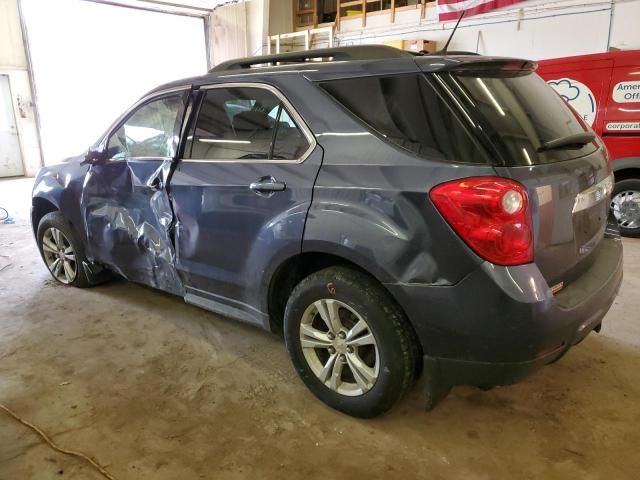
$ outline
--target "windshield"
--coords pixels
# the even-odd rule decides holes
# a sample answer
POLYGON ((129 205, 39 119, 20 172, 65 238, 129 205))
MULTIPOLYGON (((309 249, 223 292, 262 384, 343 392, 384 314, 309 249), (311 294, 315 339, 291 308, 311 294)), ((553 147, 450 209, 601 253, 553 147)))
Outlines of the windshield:
POLYGON ((518 74, 499 72, 490 75, 486 70, 482 72, 460 72, 443 75, 443 79, 464 106, 470 116, 478 123, 507 165, 527 165, 549 163, 576 158, 592 153, 598 148, 594 142, 589 142, 583 145, 566 145, 562 148, 548 149, 542 148, 546 143, 562 138, 591 131, 565 102, 537 74, 527 72, 518 74))

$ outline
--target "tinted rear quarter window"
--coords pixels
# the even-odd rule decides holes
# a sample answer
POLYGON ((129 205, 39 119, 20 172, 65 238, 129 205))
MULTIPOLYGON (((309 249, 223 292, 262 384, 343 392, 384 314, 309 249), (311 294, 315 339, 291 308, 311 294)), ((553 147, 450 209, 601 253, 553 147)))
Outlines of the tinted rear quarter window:
POLYGON ((272 159, 295 159, 300 158, 309 146, 308 141, 289 114, 286 109, 280 108, 276 116, 278 127, 276 134, 272 155, 272 159))
POLYGON ((457 115, 422 74, 367 77, 322 82, 320 86, 349 111, 381 136, 387 141, 424 158, 435 160, 466 163, 489 163, 484 151, 469 133, 457 115))

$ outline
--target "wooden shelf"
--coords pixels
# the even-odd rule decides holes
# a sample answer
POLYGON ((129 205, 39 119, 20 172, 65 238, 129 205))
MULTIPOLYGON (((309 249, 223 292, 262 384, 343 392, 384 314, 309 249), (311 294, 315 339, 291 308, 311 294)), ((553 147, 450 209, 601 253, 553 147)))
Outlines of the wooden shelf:
MULTIPOLYGON (((433 3, 437 0, 420 0, 416 3, 411 5, 404 5, 403 0, 335 0, 336 4, 336 13, 335 24, 337 29, 339 29, 341 20, 348 19, 361 18, 363 28, 366 27, 367 16, 371 14, 378 14, 386 11, 390 16, 390 22, 394 24, 397 11, 401 11, 415 9, 419 9, 421 18, 425 17, 427 3, 433 3), (379 5, 379 9, 371 10, 372 5, 379 5), (345 15, 348 10, 354 11, 353 15, 345 15)), ((293 0, 294 24, 294 30, 303 27, 307 27, 316 28, 320 20, 318 5, 318 0, 293 0)))
POLYGON ((318 0, 293 0, 293 10, 294 14, 293 18, 294 24, 294 30, 300 27, 316 27, 318 23, 318 0), (311 8, 307 7, 311 4, 311 8))
POLYGON ((435 2, 437 0, 420 0, 412 5, 402 5, 402 0, 337 0, 336 28, 339 29, 341 20, 347 19, 362 18, 362 28, 366 27, 367 16, 373 14, 378 14, 384 12, 388 12, 391 24, 395 22, 396 11, 415 9, 420 9, 420 13, 421 18, 425 18, 426 4, 435 2), (359 13, 356 15, 344 15, 344 11, 354 7, 358 7, 359 13), (380 5, 380 9, 371 11, 367 11, 367 6, 376 4, 380 5), (390 6, 386 8, 381 8, 386 4, 390 6))

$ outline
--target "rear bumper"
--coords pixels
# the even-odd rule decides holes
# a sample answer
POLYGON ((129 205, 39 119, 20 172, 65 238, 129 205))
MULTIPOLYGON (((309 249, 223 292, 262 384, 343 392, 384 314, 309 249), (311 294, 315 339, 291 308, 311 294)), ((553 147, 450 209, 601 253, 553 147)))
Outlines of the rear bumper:
POLYGON ((601 322, 614 300, 622 280, 622 245, 618 236, 614 234, 606 236, 599 246, 593 264, 582 276, 554 295, 534 264, 512 267, 500 267, 486 263, 455 286, 439 287, 419 285, 387 285, 392 294, 404 305, 422 344, 425 354, 425 370, 433 372, 449 384, 492 385, 510 384, 559 359, 572 346, 578 343, 595 329, 599 329, 601 322))

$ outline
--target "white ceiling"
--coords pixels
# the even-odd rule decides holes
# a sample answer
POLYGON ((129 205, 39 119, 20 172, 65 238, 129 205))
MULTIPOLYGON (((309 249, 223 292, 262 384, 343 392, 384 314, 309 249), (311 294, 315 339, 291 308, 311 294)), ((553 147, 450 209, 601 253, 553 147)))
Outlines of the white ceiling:
POLYGON ((165 12, 170 13, 177 13, 204 16, 217 7, 225 4, 240 3, 246 0, 88 0, 95 2, 116 5, 120 5, 165 12))

